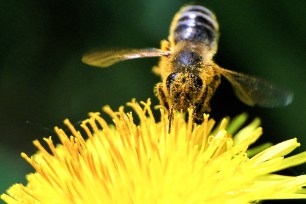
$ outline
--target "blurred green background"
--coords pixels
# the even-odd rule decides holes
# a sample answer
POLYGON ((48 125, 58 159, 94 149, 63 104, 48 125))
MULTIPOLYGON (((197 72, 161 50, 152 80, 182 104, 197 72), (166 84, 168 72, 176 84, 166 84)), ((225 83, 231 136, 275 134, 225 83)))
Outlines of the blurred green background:
MULTIPOLYGON (((153 94, 153 87, 160 79, 151 72, 151 67, 157 63, 158 59, 141 59, 120 63, 108 69, 98 69, 82 64, 80 60, 83 53, 93 48, 124 47, 144 48, 149 47, 159 47, 160 40, 167 38, 170 23, 176 11, 188 1, 172 0, 118 0, 114 1, 104 0, 86 0, 81 1, 63 0, 0 0, 0 118, 0 193, 4 192, 12 183, 25 182, 24 175, 32 170, 27 163, 20 158, 20 151, 31 155, 36 151, 31 141, 55 134, 51 131, 55 125, 62 126, 63 119, 68 118, 75 123, 87 117, 88 111, 100 111, 102 106, 108 104, 115 109, 129 101, 134 97, 141 101, 152 97, 153 105, 158 103, 153 94)), ((306 1, 296 0, 269 1, 263 0, 208 0, 197 2, 205 5, 216 13, 221 27, 221 34, 218 52, 215 59, 218 64, 226 68, 262 77, 293 90, 295 94, 294 102, 286 108, 268 109, 246 106, 236 99, 228 82, 224 80, 212 102, 212 116, 218 119, 226 115, 234 116, 242 112, 248 112, 251 119, 258 116, 262 119, 264 134, 260 142, 271 141, 275 143, 297 136, 302 145, 295 153, 306 150, 306 64, 305 59, 306 37, 306 1)), ((287 173, 294 175, 306 173, 306 165, 290 169, 287 173)))

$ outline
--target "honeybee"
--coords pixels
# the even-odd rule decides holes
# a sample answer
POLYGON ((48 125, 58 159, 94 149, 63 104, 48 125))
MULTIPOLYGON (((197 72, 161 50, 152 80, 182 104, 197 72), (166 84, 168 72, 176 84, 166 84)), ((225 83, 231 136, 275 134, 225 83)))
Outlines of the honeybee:
POLYGON ((189 107, 193 108, 195 119, 202 121, 203 113, 211 112, 210 101, 221 81, 221 76, 224 76, 231 84, 237 97, 246 104, 251 106, 256 105, 264 107, 269 107, 286 106, 292 102, 293 96, 291 92, 281 89, 263 80, 248 75, 225 69, 219 66, 212 60, 217 50, 217 43, 219 35, 219 26, 215 15, 208 9, 202 6, 196 5, 189 5, 181 8, 175 15, 170 27, 170 33, 167 40, 161 40, 161 48, 131 49, 113 50, 89 53, 83 56, 82 61, 87 64, 98 67, 107 67, 121 61, 138 58, 153 57, 161 57, 158 66, 153 67, 153 72, 161 76, 162 82, 157 83, 154 88, 154 92, 161 104, 169 110, 171 116, 174 110, 185 112, 189 107))

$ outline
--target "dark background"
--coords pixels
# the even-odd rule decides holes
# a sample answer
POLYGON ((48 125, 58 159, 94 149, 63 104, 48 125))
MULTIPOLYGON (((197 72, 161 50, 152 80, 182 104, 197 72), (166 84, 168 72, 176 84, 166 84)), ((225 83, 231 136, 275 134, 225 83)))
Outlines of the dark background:
MULTIPOLYGON (((29 165, 19 156, 21 151, 31 155, 36 151, 31 141, 55 134, 51 131, 55 125, 63 127, 62 122, 67 117, 73 122, 77 122, 87 117, 89 111, 100 111, 102 106, 108 104, 115 109, 136 97, 140 101, 151 97, 154 105, 158 103, 153 94, 153 87, 160 79, 151 72, 151 67, 157 63, 158 59, 141 59, 120 63, 108 69, 98 69, 82 64, 80 60, 83 53, 93 48, 122 47, 144 48, 149 47, 159 47, 160 40, 166 38, 172 18, 179 8, 189 1, 169 0, 118 0, 114 1, 100 0, 42 0, 1 0, 0 5, 0 125, 0 193, 5 191, 14 182, 25 182, 24 175, 32 170, 29 165)), ((239 102, 235 97, 228 82, 223 81, 212 102, 212 116, 218 119, 226 115, 234 116, 242 112, 248 112, 251 119, 258 116, 262 119, 264 134, 260 142, 269 141, 276 143, 296 136, 302 145, 295 153, 306 150, 306 93, 306 85, 305 76, 306 72, 305 51, 306 42, 305 15, 306 1, 294 0, 271 1, 261 0, 211 0, 209 1, 197 1, 209 7, 216 13, 221 29, 219 49, 215 59, 218 64, 229 69, 262 77, 293 90, 295 94, 294 102, 286 108, 268 109, 255 107, 251 108, 239 102)), ((305 174, 306 164, 297 168, 293 168, 285 173, 293 175, 305 174)))

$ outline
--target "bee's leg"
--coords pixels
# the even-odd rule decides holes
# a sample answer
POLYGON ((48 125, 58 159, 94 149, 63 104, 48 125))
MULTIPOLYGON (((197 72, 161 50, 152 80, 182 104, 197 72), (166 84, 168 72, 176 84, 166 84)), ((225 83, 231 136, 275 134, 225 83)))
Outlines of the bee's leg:
POLYGON ((171 127, 174 115, 174 112, 173 105, 172 105, 169 110, 168 121, 169 119, 168 133, 172 132, 171 131, 171 127))
POLYGON ((168 111, 169 109, 169 105, 167 101, 166 96, 163 89, 163 85, 160 81, 160 83, 157 83, 154 88, 154 92, 158 99, 159 99, 160 105, 164 106, 168 111))
POLYGON ((194 110, 194 119, 196 123, 202 123, 203 121, 203 114, 205 113, 209 113, 211 110, 209 102, 211 97, 207 98, 207 96, 208 95, 204 94, 199 102, 195 105, 194 110))
POLYGON ((210 103, 211 99, 213 96, 215 91, 219 85, 221 81, 221 75, 215 72, 214 75, 215 76, 208 81, 207 79, 207 83, 206 88, 203 94, 200 99, 199 99, 195 105, 195 110, 194 108, 195 114, 195 121, 198 123, 202 123, 204 118, 203 119, 203 114, 205 113, 209 113, 211 110, 210 103))
POLYGON ((168 133, 170 133, 171 129, 171 125, 173 117, 173 105, 170 106, 172 107, 170 107, 163 89, 163 84, 160 82, 161 83, 157 83, 154 88, 154 92, 158 99, 159 99, 160 105, 164 106, 168 111, 168 116, 169 122, 168 133))

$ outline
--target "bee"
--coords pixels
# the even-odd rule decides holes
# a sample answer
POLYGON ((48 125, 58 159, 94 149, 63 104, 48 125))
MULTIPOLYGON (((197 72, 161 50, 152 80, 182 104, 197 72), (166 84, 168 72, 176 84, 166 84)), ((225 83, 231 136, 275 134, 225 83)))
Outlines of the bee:
POLYGON ((289 91, 279 88, 264 80, 251 76, 226 69, 219 66, 212 60, 217 50, 217 43, 219 35, 219 26, 216 17, 210 10, 205 7, 197 5, 189 5, 181 8, 174 17, 170 27, 170 33, 167 40, 162 40, 160 49, 155 48, 137 49, 129 49, 113 50, 89 53, 83 56, 82 61, 87 64, 98 67, 107 67, 121 61, 138 58, 153 57, 161 57, 158 66, 153 67, 153 72, 161 76, 162 81, 156 84, 154 88, 154 92, 161 104, 170 111, 170 118, 174 110, 179 111, 186 112, 188 108, 192 108, 194 113, 194 118, 201 121, 204 113, 210 112, 210 101, 221 81, 221 76, 225 77, 231 84, 237 97, 246 104, 252 106, 256 105, 264 107, 270 107, 285 106, 291 103, 293 99, 293 94, 289 91))

